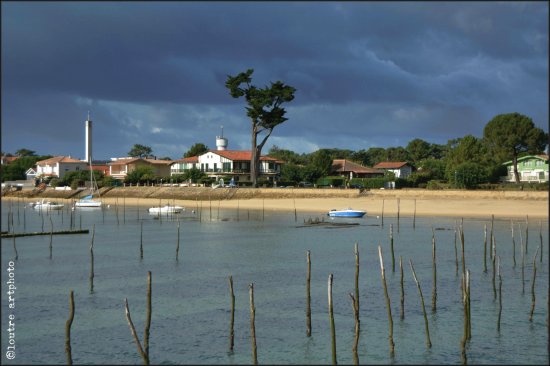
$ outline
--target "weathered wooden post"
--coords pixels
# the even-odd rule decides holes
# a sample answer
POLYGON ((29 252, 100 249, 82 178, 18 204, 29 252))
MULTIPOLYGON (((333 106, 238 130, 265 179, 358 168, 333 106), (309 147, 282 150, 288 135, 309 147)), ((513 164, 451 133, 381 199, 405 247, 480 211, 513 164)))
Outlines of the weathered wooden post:
POLYGON ((352 293, 349 293, 350 299, 351 297, 352 308, 354 315, 355 323, 354 334, 354 341, 352 347, 352 354, 354 362, 354 365, 358 365, 359 363, 357 348, 358 349, 359 336, 360 332, 359 317, 358 300, 354 297, 352 293))
POLYGON ((177 234, 177 239, 176 256, 176 261, 178 261, 180 241, 180 222, 178 217, 177 234))
POLYGON ((539 224, 540 230, 539 228, 540 245, 540 253, 541 251, 540 261, 542 264, 543 256, 543 244, 542 227, 542 221, 540 221, 539 224))
POLYGON ((74 318, 75 309, 73 291, 71 289, 69 299, 69 317, 66 322, 65 330, 66 340, 65 344, 65 348, 67 359, 67 364, 72 366, 72 362, 71 337, 71 328, 74 318))
POLYGON ((234 325, 235 303, 235 299, 233 287, 233 282, 231 274, 229 277, 230 296, 231 300, 230 327, 229 344, 229 349, 232 353, 234 346, 234 325))
POLYGON ((458 264, 457 245, 457 228, 458 224, 455 220, 454 237, 454 243, 455 261, 455 275, 458 275, 458 264))
POLYGON ((381 271, 381 279, 384 290, 385 300, 386 298, 386 304, 389 322, 389 338, 390 354, 393 358, 394 354, 393 328, 393 321, 392 317, 390 299, 388 293, 385 275, 385 271, 383 261, 382 253, 380 244, 378 245, 378 249, 381 271))
POLYGON ((525 253, 528 253, 528 238, 529 222, 528 215, 526 215, 526 219, 525 234, 525 253))
POLYGON ((125 310, 126 318, 128 323, 134 340, 138 349, 139 354, 142 358, 145 365, 149 365, 149 360, 148 356, 145 352, 138 337, 133 323, 131 319, 131 316, 128 304, 127 298, 125 298, 125 310))
POLYGON ((497 332, 500 332, 501 317, 502 311, 502 278, 500 272, 500 256, 498 256, 497 261, 497 270, 499 281, 499 308, 497 322, 497 332))
POLYGON ((436 312, 437 292, 437 279, 436 258, 436 243, 434 230, 432 225, 432 267, 433 277, 432 298, 432 312, 436 312))
POLYGON ((151 271, 148 271, 147 290, 147 298, 146 315, 146 319, 144 333, 144 350, 149 360, 149 348, 150 328, 151 324, 152 306, 152 276, 151 271))
POLYGON ((143 222, 141 222, 140 228, 141 226, 140 235, 140 259, 143 259, 143 222))
POLYGON ((486 262, 487 256, 487 226, 488 225, 484 224, 484 267, 483 272, 486 273, 487 271, 487 260, 486 262))
POLYGON ((337 365, 336 344, 336 338, 334 318, 333 309, 332 288, 333 282, 333 274, 331 273, 328 278, 328 301, 329 315, 331 335, 332 364, 337 365))
POLYGON ((357 313, 355 314, 356 318, 357 326, 360 327, 359 310, 359 266, 359 255, 358 244, 356 241, 354 249, 355 257, 355 298, 356 306, 355 306, 357 313))
POLYGON ((533 275, 532 279, 531 288, 532 301, 530 314, 529 319, 530 322, 532 322, 533 315, 535 306, 535 289, 536 269, 536 259, 538 252, 538 247, 533 258, 533 275))
POLYGON ((16 235, 13 235, 13 246, 15 254, 15 258, 14 258, 17 262, 18 258, 18 254, 16 246, 16 235))
POLYGON ((257 352, 257 348, 255 330, 255 317, 254 294, 254 288, 253 283, 250 283, 249 286, 250 309, 250 330, 251 334, 252 352, 252 360, 254 365, 258 365, 257 352))
POLYGON ((496 300, 496 263, 495 265, 496 259, 496 249, 495 236, 493 236, 492 239, 492 283, 494 296, 494 300, 496 300))
POLYGON ((394 225, 390 224, 390 229, 389 233, 390 239, 390 244, 392 263, 392 272, 395 272, 395 265, 394 252, 394 248, 393 243, 394 245, 393 236, 393 226, 394 225))
POLYGON ((524 294, 525 290, 525 256, 526 250, 524 249, 524 245, 521 230, 521 225, 519 225, 520 240, 521 260, 521 270, 522 290, 522 294, 524 294))
POLYGON ((420 284, 418 280, 414 269, 413 264, 411 259, 409 259, 409 261, 414 280, 417 286, 417 287, 421 301, 421 304, 424 318, 426 335, 426 343, 428 348, 431 348, 432 345, 429 333, 429 327, 428 320, 425 308, 425 306, 420 284))
POLYGON ((400 198, 397 198, 397 230, 399 233, 399 229, 400 225, 399 224, 400 222, 399 218, 400 220, 400 198))
POLYGON ((94 277, 94 256, 93 249, 95 234, 95 225, 94 223, 92 230, 92 237, 90 247, 90 265, 91 263, 90 270, 89 280, 90 284, 90 293, 93 293, 93 289, 94 287, 93 283, 94 277))
POLYGON ((53 223, 51 217, 50 218, 50 229, 51 227, 50 234, 49 248, 49 252, 50 254, 49 259, 52 259, 53 253, 53 223))
POLYGON ((308 250, 306 254, 307 265, 306 284, 306 334, 309 338, 311 335, 311 296, 310 292, 311 276, 311 265, 310 250, 308 250))
POLYGON ((513 267, 517 266, 516 265, 515 248, 514 228, 513 220, 511 220, 511 229, 512 245, 512 249, 513 263, 513 267))
POLYGON ((402 256, 401 255, 399 260, 400 266, 400 290, 401 288, 400 295, 400 306, 401 304, 400 311, 400 319, 403 320, 404 318, 404 276, 402 260, 402 256))

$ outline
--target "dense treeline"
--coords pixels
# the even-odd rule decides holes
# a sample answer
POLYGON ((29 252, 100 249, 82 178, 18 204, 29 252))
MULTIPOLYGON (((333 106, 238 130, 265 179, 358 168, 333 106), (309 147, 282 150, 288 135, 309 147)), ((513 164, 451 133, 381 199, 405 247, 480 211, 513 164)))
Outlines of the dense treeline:
MULTIPOLYGON (((501 177, 508 174, 504 162, 511 161, 516 165, 518 158, 526 154, 543 154, 548 145, 548 134, 541 129, 536 127, 529 117, 516 113, 496 115, 484 128, 483 137, 479 138, 471 135, 448 140, 447 144, 434 144, 418 138, 413 139, 404 147, 400 146, 384 148, 380 147, 373 147, 356 151, 336 148, 324 148, 311 153, 299 153, 273 145, 266 154, 285 162, 279 178, 280 185, 296 185, 300 182, 307 182, 337 186, 359 183, 366 188, 375 188, 388 181, 396 181, 397 186, 428 187, 449 186, 459 188, 471 188, 484 184, 498 183, 501 177), (363 179, 351 181, 338 177, 330 177, 333 159, 346 159, 368 167, 384 161, 409 163, 413 168, 413 173, 405 179, 396 180, 392 173, 387 173, 384 178, 363 179)), ((124 182, 135 184, 178 182, 213 183, 212 179, 198 169, 192 169, 180 175, 171 177, 157 177, 149 167, 141 167, 129 173, 124 182)), ((25 179, 25 171, 39 161, 52 156, 37 156, 33 150, 21 149, 15 153, 19 158, 10 164, 1 168, 2 181, 10 180, 25 179)), ((82 186, 88 177, 81 172, 74 172, 66 175, 63 179, 56 179, 52 185, 82 186)), ((183 156, 188 157, 205 152, 208 148, 203 143, 196 143, 183 156)), ((111 177, 103 177, 101 173, 95 172, 97 181, 102 185, 112 185, 114 181, 111 177)), ((149 147, 138 145, 149 154, 152 152, 149 147)), ((269 184, 266 180, 259 179, 259 185, 269 184)), ((516 183, 520 181, 515 167, 516 183)))

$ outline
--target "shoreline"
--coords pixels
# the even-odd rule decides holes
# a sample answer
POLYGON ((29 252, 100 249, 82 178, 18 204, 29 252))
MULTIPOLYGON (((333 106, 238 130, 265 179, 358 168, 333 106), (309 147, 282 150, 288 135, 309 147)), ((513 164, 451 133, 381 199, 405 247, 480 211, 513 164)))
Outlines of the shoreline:
MULTIPOLYGON (((464 191, 460 190, 450 191, 434 191, 407 189, 399 190, 361 191, 352 189, 333 190, 307 189, 238 189, 222 189, 200 188, 195 190, 159 187, 128 187, 111 190, 101 197, 105 205, 123 205, 143 208, 164 205, 168 203, 182 206, 189 210, 200 208, 204 210, 215 209, 228 210, 259 210, 320 215, 325 215, 329 210, 347 208, 366 210, 368 215, 380 215, 397 216, 398 208, 400 217, 456 217, 485 218, 494 215, 496 219, 515 219, 519 218, 548 219, 549 200, 547 191, 464 191)), ((62 197, 47 194, 31 197, 21 195, 3 196, 1 200, 32 202, 45 198, 71 204, 76 198, 69 199, 61 196, 67 192, 57 192, 53 193, 62 197)))

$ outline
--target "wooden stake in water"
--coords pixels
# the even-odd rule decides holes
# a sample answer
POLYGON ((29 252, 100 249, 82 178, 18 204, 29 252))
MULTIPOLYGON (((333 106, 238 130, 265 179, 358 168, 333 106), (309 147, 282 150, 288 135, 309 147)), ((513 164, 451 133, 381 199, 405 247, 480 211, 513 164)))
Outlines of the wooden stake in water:
POLYGON ((356 305, 355 307, 357 312, 355 315, 357 319, 356 321, 358 325, 359 326, 360 326, 359 321, 360 323, 359 316, 359 255, 358 244, 356 241, 354 249, 355 257, 355 299, 356 305))
POLYGON ((515 248, 514 228, 514 225, 512 219, 511 221, 511 227, 512 245, 512 249, 513 263, 513 267, 517 266, 516 265, 515 248))
POLYGON ((255 330, 255 317, 254 294, 254 288, 253 283, 250 283, 249 286, 250 309, 250 329, 252 349, 252 360, 254 365, 258 365, 257 352, 257 348, 255 330))
POLYGON ((50 235, 49 247, 50 257, 48 258, 52 259, 53 251, 53 223, 51 217, 50 218, 50 226, 51 228, 50 235))
POLYGON ((385 297, 389 323, 389 338, 390 354, 393 358, 394 354, 393 328, 393 322, 391 310, 391 306, 390 299, 388 293, 385 275, 385 271, 383 261, 382 253, 380 244, 378 246, 378 250, 380 263, 381 273, 381 279, 384 290, 385 297))
POLYGON ((90 247, 90 265, 91 263, 90 270, 90 274, 89 278, 90 286, 90 293, 93 293, 94 285, 93 286, 94 274, 94 256, 93 249, 95 234, 95 225, 94 223, 92 231, 92 235, 90 247))
POLYGON ((540 230, 539 228, 540 245, 540 253, 541 251, 540 261, 542 264, 543 252, 543 244, 542 227, 542 221, 540 221, 539 224, 540 230))
POLYGON ((332 288, 333 282, 333 274, 331 273, 328 278, 328 301, 329 315, 331 335, 332 364, 337 365, 336 344, 336 338, 334 318, 333 309, 332 288))
POLYGON ((487 271, 487 226, 488 225, 484 224, 484 267, 483 272, 486 273, 487 271))
POLYGON ((176 261, 178 261, 179 252, 180 240, 180 223, 178 219, 177 232, 177 239, 176 256, 176 261))
POLYGON ((400 226, 399 224, 400 220, 399 222, 400 214, 400 198, 397 198, 397 229, 399 233, 399 226, 400 226))
MULTIPOLYGON (((494 233, 493 228, 494 230, 494 215, 492 215, 491 218, 491 227, 490 236, 489 245, 491 245, 493 239, 494 233)), ((490 255, 491 261, 493 258, 493 254, 491 250, 490 255)))
POLYGON ((502 278, 500 272, 500 256, 498 256, 497 261, 497 269, 499 281, 499 307, 497 323, 497 332, 500 332, 500 328, 502 309, 502 278))
POLYGON ((522 290, 522 294, 524 294, 525 290, 525 256, 526 250, 524 249, 524 245, 521 230, 521 225, 519 229, 520 236, 520 240, 521 260, 521 270, 522 290))
POLYGON ((309 338, 311 335, 311 296, 310 292, 311 276, 311 265, 310 250, 308 250, 306 256, 307 263, 306 286, 306 334, 309 338))
POLYGON ((134 340, 138 349, 139 354, 142 358, 145 365, 149 365, 149 360, 148 356, 145 352, 138 337, 133 323, 131 319, 131 316, 128 304, 127 298, 125 298, 125 310, 126 318, 128 323, 134 340))
POLYGON ((528 238, 529 222, 528 215, 526 215, 526 219, 525 236, 525 252, 527 255, 528 251, 528 238))
POLYGON ((536 269, 536 259, 538 252, 538 247, 537 250, 533 258, 533 275, 532 279, 531 288, 532 301, 530 314, 529 319, 530 322, 532 322, 534 310, 535 308, 535 289, 536 269))
POLYGON ((144 331, 144 350, 149 360, 149 346, 150 328, 151 324, 152 306, 152 276, 151 271, 148 271, 147 290, 147 300, 146 315, 146 319, 144 331))
POLYGON ((496 278, 496 263, 495 265, 497 253, 497 248, 495 240, 495 238, 493 235, 493 243, 492 247, 493 257, 493 299, 496 300, 497 298, 496 278))
POLYGON ((394 248, 393 243, 394 245, 393 236, 393 226, 394 225, 390 224, 390 230, 389 234, 390 238, 390 244, 392 263, 392 272, 395 272, 395 265, 394 252, 394 248))
POLYGON ((433 227, 432 228, 432 261, 433 277, 432 298, 432 312, 436 312, 437 292, 437 279, 436 258, 436 244, 435 235, 433 227))
POLYGON ((455 275, 458 275, 458 264, 457 245, 457 227, 458 225, 456 221, 455 220, 454 237, 454 243, 455 261, 455 275))
POLYGON ((297 212, 295 203, 295 199, 293 199, 294 206, 294 210, 295 222, 297 222, 297 212))
POLYGON ((416 283, 419 294, 421 300, 421 304, 424 318, 426 335, 426 343, 428 348, 431 348, 432 345, 429 333, 429 327, 428 320, 425 308, 425 306, 420 284, 418 280, 414 269, 413 264, 411 259, 409 259, 409 262, 413 276, 415 283, 416 283))
POLYGON ((229 350, 233 352, 234 342, 234 325, 235 303, 235 299, 233 287, 233 282, 232 277, 230 274, 229 279, 230 294, 231 302, 231 307, 230 324, 229 345, 229 350))
POLYGON ((402 258, 401 255, 399 260, 400 268, 400 285, 401 290, 400 295, 401 293, 400 300, 400 305, 401 303, 400 312, 400 319, 403 320, 404 318, 404 274, 403 269, 402 258))
POLYGON ((140 235, 140 258, 143 259, 143 222, 141 222, 140 228, 141 226, 140 235))
POLYGON ((75 309, 73 291, 71 289, 69 299, 69 317, 66 322, 65 331, 66 340, 65 343, 65 348, 67 359, 67 364, 72 365, 72 360, 71 337, 71 328, 74 318, 75 309))
POLYGON ((357 300, 353 295, 352 293, 348 293, 351 299, 352 304, 352 308, 354 315, 355 323, 354 340, 352 348, 352 354, 354 362, 354 365, 358 365, 359 363, 357 348, 358 350, 359 334, 360 334, 359 315, 358 302, 357 300))
POLYGON ((18 254, 16 246, 16 237, 17 236, 13 235, 13 246, 15 254, 15 258, 14 258, 17 262, 18 258, 18 254))

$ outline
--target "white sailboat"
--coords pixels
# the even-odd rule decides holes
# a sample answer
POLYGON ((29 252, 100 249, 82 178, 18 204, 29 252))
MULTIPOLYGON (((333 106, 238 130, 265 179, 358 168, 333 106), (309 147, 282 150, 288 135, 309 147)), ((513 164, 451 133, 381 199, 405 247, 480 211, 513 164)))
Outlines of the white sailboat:
POLYGON ((102 208, 102 202, 100 198, 100 193, 94 178, 93 173, 91 158, 90 159, 89 167, 90 173, 90 194, 86 196, 75 202, 74 206, 77 207, 102 208), (99 197, 96 199, 94 199, 94 196, 99 197))

